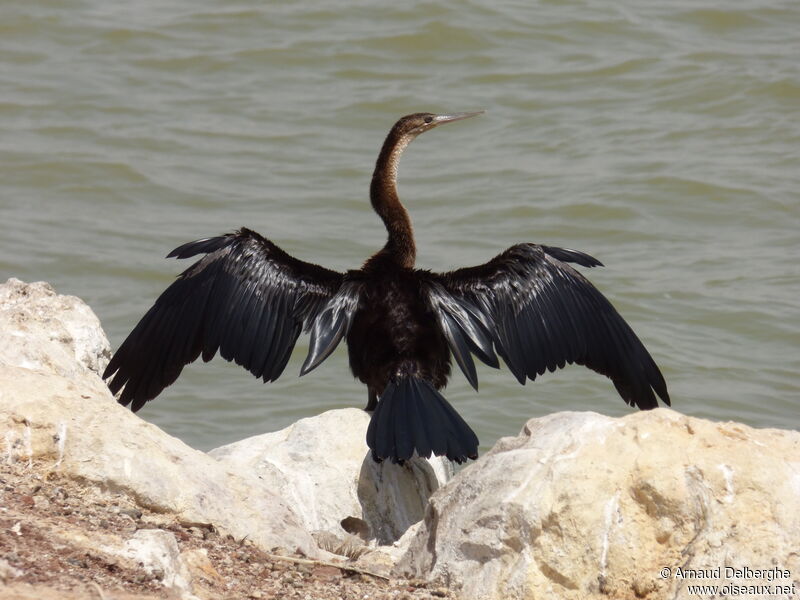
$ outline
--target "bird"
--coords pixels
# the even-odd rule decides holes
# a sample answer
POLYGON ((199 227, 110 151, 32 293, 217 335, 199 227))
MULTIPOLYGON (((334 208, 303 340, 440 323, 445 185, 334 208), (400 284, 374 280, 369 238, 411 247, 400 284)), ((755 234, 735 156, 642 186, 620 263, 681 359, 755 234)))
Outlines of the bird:
POLYGON ((411 220, 397 193, 399 158, 412 140, 433 128, 482 114, 478 111, 446 114, 416 113, 401 117, 392 127, 379 151, 370 186, 370 203, 387 230, 387 243, 358 268, 343 273, 292 257, 272 241, 247 228, 182 244, 167 255, 181 260, 202 255, 163 292, 116 351, 102 375, 120 403, 136 412, 176 380, 185 366, 200 357, 207 362, 217 354, 240 365, 265 382, 275 381, 283 372, 301 332, 309 335, 309 351, 300 370, 300 377, 317 368, 345 339, 352 375, 366 385, 369 422, 365 439, 373 460, 402 464, 413 457, 443 456, 459 464, 478 457, 479 440, 470 426, 441 394, 449 379, 453 359, 476 392, 478 381, 474 357, 493 368, 500 368, 499 356, 520 384, 575 362, 610 378, 625 403, 643 410, 658 407, 658 398, 671 405, 665 379, 647 349, 605 296, 571 264, 587 268, 603 266, 597 259, 581 251, 532 243, 517 243, 484 264, 441 273, 416 268, 416 248, 411 220))

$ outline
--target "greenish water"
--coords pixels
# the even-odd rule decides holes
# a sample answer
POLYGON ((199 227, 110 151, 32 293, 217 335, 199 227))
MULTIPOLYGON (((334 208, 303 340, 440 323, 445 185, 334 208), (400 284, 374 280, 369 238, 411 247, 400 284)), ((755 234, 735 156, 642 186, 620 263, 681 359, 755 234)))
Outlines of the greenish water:
MULTIPOLYGON (((675 408, 688 414, 761 426, 800 428, 800 265, 800 5, 795 0, 562 2, 403 2, 391 6, 364 2, 146 1, 131 3, 52 1, 0 5, 0 279, 49 280, 59 292, 79 295, 95 308, 115 348, 183 265, 161 257, 183 242, 248 225, 297 256, 343 270, 357 266, 383 243, 385 235, 366 198, 371 170, 384 135, 397 117, 410 112, 487 109, 487 115, 436 130, 412 143, 400 166, 400 192, 416 223, 420 266, 440 270, 483 262, 517 241, 531 241, 586 250, 608 266, 587 273, 638 332, 667 377, 675 408)), ((330 408, 365 404, 366 392, 349 374, 343 348, 306 378, 296 378, 307 347, 303 338, 281 380, 266 386, 220 359, 186 369, 178 382, 139 414, 201 449, 271 430, 330 408)), ((446 394, 489 447, 499 436, 516 434, 527 418, 559 410, 591 410, 618 416, 629 411, 606 379, 575 366, 520 387, 508 371, 481 367, 479 395, 456 373, 446 394)))

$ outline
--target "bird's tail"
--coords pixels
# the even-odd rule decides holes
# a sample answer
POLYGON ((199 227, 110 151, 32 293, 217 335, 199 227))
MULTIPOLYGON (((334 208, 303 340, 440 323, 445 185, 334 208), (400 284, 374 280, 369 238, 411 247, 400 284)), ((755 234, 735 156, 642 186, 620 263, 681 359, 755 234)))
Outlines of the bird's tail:
POLYGON ((440 393, 428 381, 412 375, 403 375, 388 384, 381 396, 367 430, 367 443, 372 452, 373 459, 379 462, 387 458, 397 463, 410 459, 415 450, 420 457, 428 458, 433 454, 439 456, 444 455, 450 460, 461 463, 478 457, 478 438, 470 427, 440 393))

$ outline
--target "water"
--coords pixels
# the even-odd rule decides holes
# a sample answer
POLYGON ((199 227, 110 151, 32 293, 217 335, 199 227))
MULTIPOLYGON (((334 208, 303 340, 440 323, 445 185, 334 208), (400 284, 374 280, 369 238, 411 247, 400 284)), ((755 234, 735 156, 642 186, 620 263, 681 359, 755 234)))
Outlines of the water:
MULTIPOLYGON (((800 6, 792 0, 622 2, 438 3, 414 1, 385 6, 364 2, 295 3, 180 1, 122 3, 48 0, 34 3, 2 3, 0 24, 0 279, 49 280, 60 293, 77 294, 95 308, 115 348, 183 265, 162 258, 173 246, 244 225, 254 228, 296 256, 342 270, 360 265, 386 238, 366 198, 376 152, 394 119, 409 112, 488 109, 487 115, 438 129, 413 142, 400 165, 400 190, 418 229, 419 265, 439 271, 483 262, 517 241, 531 241, 586 250, 608 266, 587 273, 633 326, 665 373, 675 408, 687 414, 760 426, 799 428, 800 268, 800 6)), ((350 377, 343 349, 302 380, 296 376, 308 345, 302 338, 282 379, 266 387, 239 368, 220 361, 192 366, 140 415, 203 450, 272 429, 327 409, 365 404, 366 390, 350 377)), ((629 412, 606 379, 575 366, 521 387, 507 371, 479 367, 480 395, 456 373, 446 395, 478 432, 485 449, 501 436, 516 434, 527 418, 566 409, 621 415, 629 412)))

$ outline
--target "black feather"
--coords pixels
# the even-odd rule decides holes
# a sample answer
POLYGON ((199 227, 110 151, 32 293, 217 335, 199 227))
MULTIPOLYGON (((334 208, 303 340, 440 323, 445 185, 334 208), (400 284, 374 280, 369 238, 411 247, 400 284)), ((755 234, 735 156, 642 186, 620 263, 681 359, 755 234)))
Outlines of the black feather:
POLYGON ((344 280, 343 274, 292 258, 268 240, 249 230, 243 229, 235 233, 188 243, 173 250, 168 256, 184 258, 203 253, 207 254, 183 272, 160 296, 116 352, 104 374, 104 378, 112 378, 108 386, 116 393, 121 389, 120 402, 137 410, 175 380, 185 365, 201 356, 208 361, 219 351, 222 356, 269 380, 275 380, 284 370, 299 334, 335 294, 344 280))
POLYGON ((483 312, 466 299, 453 296, 439 283, 431 281, 423 288, 428 303, 438 320, 439 326, 457 363, 472 387, 478 391, 478 380, 474 362, 470 354, 473 353, 486 364, 495 368, 500 366, 493 348, 492 337, 487 325, 483 312))
POLYGON ((432 277, 452 297, 465 300, 483 312, 483 323, 489 324, 497 351, 520 382, 571 363, 582 364, 609 377, 625 401, 644 409, 657 406, 656 394, 669 405, 667 388, 660 371, 642 343, 605 297, 587 280, 565 262, 573 262, 587 267, 600 266, 600 262, 586 254, 573 250, 519 243, 486 264, 432 277))
POLYGON ((231 237, 237 234, 227 234, 227 235, 202 239, 187 243, 180 246, 171 251, 165 258, 175 257, 181 259, 188 258, 200 254, 208 254, 228 245, 231 237))
POLYGON ((590 268, 600 266, 605 266, 599 260, 585 253, 570 249, 541 245, 542 250, 547 254, 558 260, 565 262, 570 262, 578 264, 582 266, 590 268))
POLYGON ((309 351, 300 372, 301 377, 315 368, 329 356, 349 330, 354 316, 359 304, 361 285, 353 282, 349 282, 342 285, 335 296, 331 298, 312 323, 310 333, 309 351))
POLYGON ((431 453, 445 456, 450 460, 461 463, 470 458, 476 458, 478 451, 478 438, 469 426, 438 391, 427 381, 416 376, 404 375, 389 383, 381 396, 368 428, 366 440, 374 458, 379 461, 387 459, 397 462, 408 460, 415 452, 422 457, 430 457, 431 453), (424 427, 419 427, 420 422, 426 423, 424 427))

